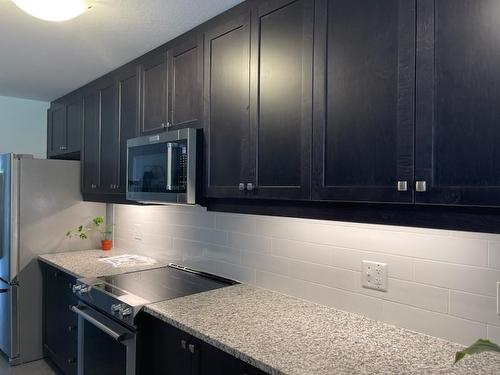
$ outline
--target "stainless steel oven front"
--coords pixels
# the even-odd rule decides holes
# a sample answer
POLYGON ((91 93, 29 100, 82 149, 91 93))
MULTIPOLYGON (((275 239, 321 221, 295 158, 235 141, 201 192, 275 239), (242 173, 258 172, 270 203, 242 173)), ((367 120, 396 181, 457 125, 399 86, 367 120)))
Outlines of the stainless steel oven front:
POLYGON ((131 139, 127 141, 127 182, 126 199, 134 201, 148 203, 165 203, 196 204, 197 177, 197 163, 199 143, 201 139, 200 130, 188 128, 175 131, 170 131, 158 134, 131 139))
POLYGON ((103 314, 81 301, 77 306, 71 306, 72 311, 78 315, 78 346, 77 371, 78 375, 97 375, 101 374, 112 375, 135 375, 136 371, 136 332, 132 327, 128 328, 103 314))

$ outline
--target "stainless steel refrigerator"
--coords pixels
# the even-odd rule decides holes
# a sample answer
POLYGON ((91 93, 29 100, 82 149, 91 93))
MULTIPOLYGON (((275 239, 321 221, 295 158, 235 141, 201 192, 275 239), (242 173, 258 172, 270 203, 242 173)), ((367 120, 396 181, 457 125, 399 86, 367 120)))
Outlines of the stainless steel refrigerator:
POLYGON ((42 313, 42 272, 37 258, 40 254, 92 248, 96 244, 93 240, 83 241, 65 239, 66 230, 88 221, 96 215, 105 215, 105 205, 96 203, 83 202, 80 191, 80 163, 76 161, 48 160, 10 154, 0 154, 0 350, 6 354, 13 365, 43 358, 42 313))

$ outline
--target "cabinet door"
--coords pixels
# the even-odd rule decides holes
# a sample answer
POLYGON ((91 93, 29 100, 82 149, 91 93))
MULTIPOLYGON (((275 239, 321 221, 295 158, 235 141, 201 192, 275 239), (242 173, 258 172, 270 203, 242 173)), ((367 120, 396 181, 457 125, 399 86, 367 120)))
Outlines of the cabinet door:
POLYGON ((205 141, 206 159, 205 194, 209 197, 220 197, 227 198, 244 196, 244 192, 239 190, 239 185, 248 181, 249 141, 249 93, 250 35, 249 14, 245 14, 223 25, 216 27, 205 34, 204 85, 205 120, 205 141))
POLYGON ((101 142, 100 163, 100 191, 108 193, 113 193, 117 192, 120 183, 119 168, 120 146, 120 135, 118 117, 118 96, 117 85, 114 80, 109 80, 101 85, 98 90, 99 100, 99 120, 101 133, 100 144, 101 142))
POLYGON ((166 117, 166 86, 167 80, 165 55, 159 52, 147 57, 141 65, 141 92, 142 96, 141 103, 141 134, 149 134, 165 130, 167 121, 166 117))
POLYGON ((127 166, 127 140, 139 136, 139 76, 138 69, 134 67, 123 71, 119 75, 118 79, 119 101, 119 119, 120 141, 119 150, 120 154, 119 163, 119 173, 120 179, 118 191, 125 194, 127 166))
POLYGON ((77 373, 77 367, 76 363, 77 355, 77 317, 69 310, 69 306, 78 304, 71 291, 75 279, 51 267, 45 267, 44 272, 44 348, 46 353, 65 374, 69 375, 77 373))
POLYGON ((66 109, 67 113, 67 153, 81 152, 81 141, 83 125, 83 98, 78 98, 68 104, 66 109))
POLYGON ((48 132, 48 155, 49 157, 60 154, 66 153, 67 148, 66 133, 66 105, 58 105, 48 111, 48 116, 49 125, 48 132))
POLYGON ((167 126, 172 128, 197 127, 202 127, 202 109, 201 102, 203 81, 202 83, 203 69, 203 49, 202 38, 197 36, 189 40, 167 50, 168 93, 168 121, 167 126))
POLYGON ((100 134, 101 136, 99 118, 99 95, 96 89, 84 97, 84 128, 82 163, 82 191, 85 193, 97 193, 100 183, 100 134))
POLYGON ((500 115, 500 25, 498 18, 500 3, 496 0, 438 0, 419 0, 417 12, 417 87, 416 130, 416 166, 415 179, 421 182, 415 198, 417 203, 460 205, 500 206, 500 128, 498 122, 500 115))
POLYGON ((314 2, 307 0, 273 0, 261 3, 253 13, 252 26, 252 59, 251 70, 252 74, 251 117, 251 149, 252 161, 249 167, 249 183, 254 183, 256 191, 252 185, 246 187, 255 197, 279 199, 310 199, 310 161, 312 118, 313 30, 314 2))
POLYGON ((313 200, 388 202, 412 202, 414 107, 415 13, 415 0, 318 0, 315 27, 315 89, 313 147, 313 200))

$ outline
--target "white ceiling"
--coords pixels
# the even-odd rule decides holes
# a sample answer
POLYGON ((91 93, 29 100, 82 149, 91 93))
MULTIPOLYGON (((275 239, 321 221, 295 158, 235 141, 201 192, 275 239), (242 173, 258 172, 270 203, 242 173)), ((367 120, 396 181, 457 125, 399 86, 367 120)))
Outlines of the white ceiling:
POLYGON ((10 0, 0 0, 0 95, 50 101, 77 88, 172 39, 242 1, 242 0, 92 0, 92 8, 78 18, 60 23, 54 23, 36 19, 19 10, 10 0))

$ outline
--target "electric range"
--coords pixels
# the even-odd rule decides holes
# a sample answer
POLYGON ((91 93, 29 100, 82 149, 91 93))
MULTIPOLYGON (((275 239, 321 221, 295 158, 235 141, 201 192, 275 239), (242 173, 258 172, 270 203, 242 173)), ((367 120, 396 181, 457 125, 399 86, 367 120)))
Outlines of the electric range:
POLYGON ((171 263, 167 266, 159 268, 133 272, 111 276, 78 279, 73 291, 81 301, 90 306, 128 326, 135 328, 134 319, 144 305, 185 296, 236 284, 238 282, 171 263))

